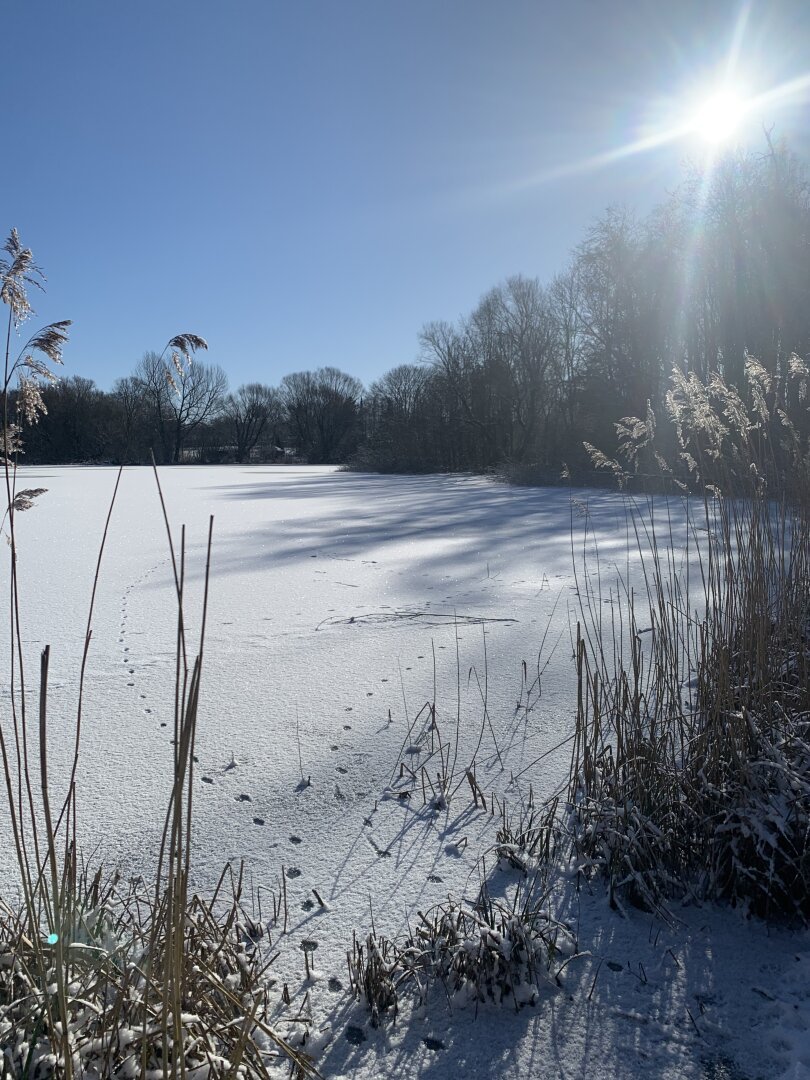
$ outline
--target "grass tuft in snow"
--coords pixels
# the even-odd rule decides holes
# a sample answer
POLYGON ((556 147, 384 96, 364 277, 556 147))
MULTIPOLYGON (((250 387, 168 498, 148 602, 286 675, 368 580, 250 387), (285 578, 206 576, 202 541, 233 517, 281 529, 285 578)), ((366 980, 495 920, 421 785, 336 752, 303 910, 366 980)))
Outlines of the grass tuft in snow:
POLYGON ((556 856, 560 839, 558 811, 559 800, 556 796, 549 802, 536 806, 531 788, 527 805, 514 809, 505 801, 502 806, 501 823, 497 830, 495 852, 501 863, 519 870, 524 874, 548 868, 556 856))
POLYGON ((408 993, 418 1006, 426 1003, 433 987, 441 986, 448 998, 458 1004, 493 1002, 512 1004, 516 1010, 536 1002, 542 983, 559 983, 562 970, 576 953, 576 942, 570 928, 551 914, 548 891, 519 886, 511 900, 493 899, 483 887, 475 904, 450 899, 425 913, 417 912, 417 924, 401 940, 393 941, 372 931, 362 943, 355 938, 348 960, 352 991, 370 1009, 373 1026, 396 1016, 401 994, 408 993))
POLYGON ((186 1076, 267 1077, 271 1066, 288 1055, 305 1067, 309 1061, 276 1034, 268 1018, 271 1008, 265 930, 246 915, 241 902, 241 878, 225 873, 211 902, 192 896, 185 911, 181 965, 185 990, 177 1013, 166 1012, 163 986, 171 937, 165 897, 156 909, 152 887, 140 879, 123 884, 98 870, 91 879, 83 875, 76 887, 82 910, 81 919, 65 933, 63 970, 65 1011, 54 1017, 57 976, 55 948, 45 946, 44 982, 25 916, 5 909, 0 924, 0 1042, 4 1046, 6 1077, 60 1077, 66 1075, 92 1077, 153 1075, 185 1071, 186 1076), (71 1062, 64 1062, 61 1033, 66 1032, 71 1062), (221 895, 226 881, 230 886, 229 896, 221 895))

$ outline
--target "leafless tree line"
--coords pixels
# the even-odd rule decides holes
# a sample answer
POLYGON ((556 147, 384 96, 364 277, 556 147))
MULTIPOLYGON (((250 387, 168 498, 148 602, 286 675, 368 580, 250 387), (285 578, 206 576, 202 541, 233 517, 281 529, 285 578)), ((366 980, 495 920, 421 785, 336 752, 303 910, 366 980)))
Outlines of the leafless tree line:
POLYGON ((455 323, 433 323, 422 329, 419 363, 395 368, 369 389, 362 462, 386 469, 491 469, 510 465, 535 467, 540 474, 558 472, 561 460, 586 469, 585 440, 612 451, 616 441, 615 422, 628 415, 644 416, 661 408, 673 368, 709 380, 714 372, 743 391, 746 357, 756 357, 768 372, 773 397, 786 393, 791 356, 810 357, 810 185, 806 168, 785 148, 767 140, 762 153, 732 153, 706 171, 693 168, 666 201, 642 221, 621 207, 609 210, 588 232, 566 268, 547 285, 522 277, 510 278, 483 297, 471 314, 455 323))
POLYGON ((642 220, 626 209, 612 208, 590 229, 565 270, 547 284, 515 275, 486 294, 467 318, 424 326, 416 362, 396 366, 366 390, 357 379, 330 366, 286 375, 276 387, 251 382, 230 394, 221 368, 196 362, 173 385, 155 353, 149 353, 106 394, 84 378, 68 379, 44 391, 48 414, 26 440, 29 461, 147 461, 151 449, 161 461, 293 458, 310 462, 355 462, 358 466, 388 471, 485 470, 511 465, 558 471, 561 460, 584 468, 584 440, 612 450, 617 419, 660 408, 673 367, 708 379, 715 372, 742 389, 746 355, 756 356, 778 387, 794 354, 810 357, 810 185, 806 167, 784 147, 766 141, 762 152, 732 153, 708 170, 692 169, 665 202, 642 220))
POLYGON ((363 387, 358 380, 331 367, 285 376, 278 388, 250 382, 229 393, 226 373, 218 366, 195 361, 175 376, 158 353, 147 351, 131 375, 118 380, 108 394, 87 379, 73 376, 42 389, 46 414, 26 433, 26 459, 33 462, 111 461, 129 463, 148 463, 153 453, 160 464, 190 461, 302 460, 321 463, 345 462, 356 450, 363 387))

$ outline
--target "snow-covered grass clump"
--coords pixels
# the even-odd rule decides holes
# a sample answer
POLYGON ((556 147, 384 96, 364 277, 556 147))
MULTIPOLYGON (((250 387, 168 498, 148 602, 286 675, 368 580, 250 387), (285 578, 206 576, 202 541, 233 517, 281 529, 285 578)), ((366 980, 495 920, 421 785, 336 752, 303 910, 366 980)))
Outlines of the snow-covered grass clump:
POLYGON ((560 972, 577 952, 572 929, 550 915, 547 896, 518 888, 510 904, 491 898, 483 888, 474 904, 451 900, 417 916, 415 925, 401 942, 369 934, 363 944, 355 939, 350 964, 352 989, 368 1005, 375 1027, 383 1017, 396 1015, 400 994, 408 992, 423 1006, 438 985, 456 1006, 491 1002, 499 1005, 508 1002, 516 1009, 537 1002, 542 981, 553 980, 559 985, 560 972))

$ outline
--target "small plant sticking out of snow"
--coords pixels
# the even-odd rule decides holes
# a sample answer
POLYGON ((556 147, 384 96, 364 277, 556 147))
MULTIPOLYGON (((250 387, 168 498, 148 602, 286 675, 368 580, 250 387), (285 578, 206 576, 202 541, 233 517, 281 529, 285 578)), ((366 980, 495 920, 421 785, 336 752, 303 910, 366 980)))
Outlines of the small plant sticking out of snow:
POLYGON ((373 1027, 378 1026, 384 1015, 395 1016, 398 1008, 398 988, 403 979, 408 977, 409 973, 398 968, 400 951, 394 943, 385 937, 378 937, 373 930, 362 945, 354 936, 352 952, 347 955, 351 985, 356 997, 364 999, 371 1013, 373 1027))
POLYGON ((398 943, 371 933, 362 945, 355 938, 353 950, 349 955, 349 968, 353 992, 368 1004, 375 1027, 386 1016, 396 1016, 401 992, 406 989, 420 1004, 425 1002, 432 986, 439 983, 455 1003, 511 1002, 516 1010, 537 1000, 541 982, 558 982, 561 971, 576 952, 573 936, 567 927, 553 918, 544 903, 531 904, 523 891, 519 889, 512 904, 490 898, 483 888, 475 905, 452 900, 418 915, 418 925, 398 943))
POLYGON ((539 807, 535 806, 531 791, 527 804, 518 810, 511 809, 505 801, 502 807, 501 823, 496 834, 496 853, 500 862, 519 870, 524 874, 549 867, 556 853, 559 837, 558 798, 539 807))

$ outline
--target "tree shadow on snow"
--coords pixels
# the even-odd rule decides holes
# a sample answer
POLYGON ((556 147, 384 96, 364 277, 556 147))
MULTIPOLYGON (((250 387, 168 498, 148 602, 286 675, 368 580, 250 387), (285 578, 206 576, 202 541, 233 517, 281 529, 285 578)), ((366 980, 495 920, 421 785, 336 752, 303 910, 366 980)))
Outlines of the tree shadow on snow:
POLYGON ((614 493, 560 489, 518 489, 472 477, 400 477, 335 474, 327 476, 291 478, 254 486, 232 485, 209 489, 225 500, 295 499, 314 502, 313 513, 282 520, 270 516, 266 526, 240 533, 229 552, 227 539, 221 540, 217 558, 217 572, 257 570, 293 559, 316 556, 356 560, 382 544, 452 540, 450 551, 428 544, 416 553, 420 568, 482 573, 488 562, 497 563, 506 548, 536 547, 539 562, 570 567, 572 512, 577 534, 586 513, 593 528, 619 533, 618 543, 624 544, 626 526, 623 499, 614 493))

